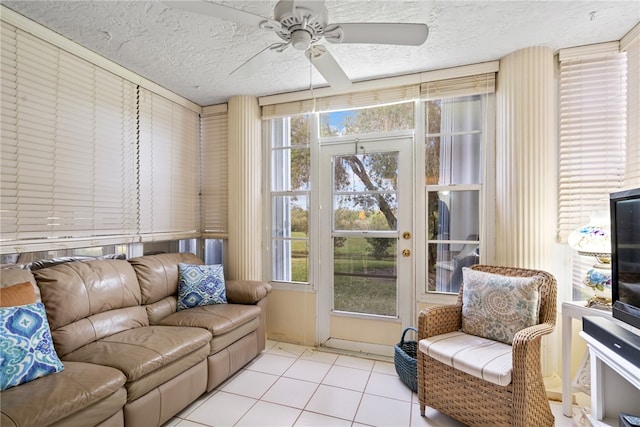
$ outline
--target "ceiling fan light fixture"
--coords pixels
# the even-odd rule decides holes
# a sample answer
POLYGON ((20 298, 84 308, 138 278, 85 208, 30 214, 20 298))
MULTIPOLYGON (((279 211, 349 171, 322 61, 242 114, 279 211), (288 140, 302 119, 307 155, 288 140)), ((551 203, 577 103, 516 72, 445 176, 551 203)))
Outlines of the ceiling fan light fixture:
POLYGON ((292 31, 291 36, 291 44, 295 49, 303 51, 307 50, 310 47, 312 39, 311 34, 305 30, 300 29, 292 31))

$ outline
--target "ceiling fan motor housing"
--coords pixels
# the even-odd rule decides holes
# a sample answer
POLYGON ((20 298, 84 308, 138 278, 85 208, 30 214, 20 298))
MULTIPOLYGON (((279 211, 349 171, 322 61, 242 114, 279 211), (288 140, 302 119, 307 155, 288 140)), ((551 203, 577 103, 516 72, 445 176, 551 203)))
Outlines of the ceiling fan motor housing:
POLYGON ((279 37, 288 42, 297 50, 305 50, 309 48, 311 44, 321 39, 328 20, 328 12, 323 2, 314 2, 312 1, 298 2, 291 0, 281 0, 276 5, 274 11, 274 19, 282 24, 282 30, 275 30, 279 37))

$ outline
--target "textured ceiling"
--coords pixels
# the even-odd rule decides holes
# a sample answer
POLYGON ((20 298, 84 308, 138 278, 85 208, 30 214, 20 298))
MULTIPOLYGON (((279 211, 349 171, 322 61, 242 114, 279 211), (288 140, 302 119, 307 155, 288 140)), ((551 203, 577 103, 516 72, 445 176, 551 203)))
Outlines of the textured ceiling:
MULTIPOLYGON (((228 74, 268 45, 279 40, 273 33, 210 17, 173 9, 158 1, 14 1, 2 0, 2 4, 142 76, 202 106, 225 102, 233 95, 267 95, 307 89, 311 83, 316 87, 326 86, 324 79, 310 67, 302 53, 289 48, 255 75, 228 74)), ((618 40, 640 21, 640 1, 466 1, 326 0, 330 23, 365 22, 419 22, 428 24, 430 31, 426 43, 421 46, 341 45, 325 43, 352 81, 438 69, 499 59, 519 49, 532 46, 549 46, 555 49, 618 40)), ((271 18, 276 1, 223 1, 219 3, 271 18)))

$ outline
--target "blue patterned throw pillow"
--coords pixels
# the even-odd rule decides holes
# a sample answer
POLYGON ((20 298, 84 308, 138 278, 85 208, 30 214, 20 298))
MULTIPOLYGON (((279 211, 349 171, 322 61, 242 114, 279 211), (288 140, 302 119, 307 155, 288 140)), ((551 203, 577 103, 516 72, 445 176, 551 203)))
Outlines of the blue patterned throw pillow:
POLYGON ((222 265, 195 265, 178 263, 179 276, 177 310, 181 310, 194 307, 215 304, 227 303, 225 283, 222 265))
POLYGON ((62 371, 64 368, 54 348, 43 303, 38 303, 9 307, 0 308, 0 333, 2 337, 0 343, 0 390, 2 390, 25 383, 49 374, 62 371))

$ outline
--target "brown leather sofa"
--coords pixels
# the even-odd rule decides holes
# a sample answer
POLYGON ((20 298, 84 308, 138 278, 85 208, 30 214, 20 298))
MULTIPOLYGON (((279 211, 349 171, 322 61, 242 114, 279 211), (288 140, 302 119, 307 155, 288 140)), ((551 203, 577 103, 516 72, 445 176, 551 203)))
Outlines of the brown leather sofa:
POLYGON ((45 306, 55 348, 64 365, 64 370, 3 391, 1 395, 1 426, 129 426, 142 427, 162 425, 205 392, 213 389, 260 353, 265 347, 265 319, 267 296, 272 289, 267 282, 226 280, 227 304, 216 304, 177 311, 178 263, 203 264, 193 253, 151 255, 124 260, 108 259, 69 262, 33 271, 13 269, 2 271, 2 286, 29 281, 36 285, 45 306))

